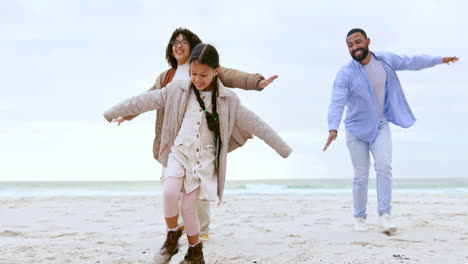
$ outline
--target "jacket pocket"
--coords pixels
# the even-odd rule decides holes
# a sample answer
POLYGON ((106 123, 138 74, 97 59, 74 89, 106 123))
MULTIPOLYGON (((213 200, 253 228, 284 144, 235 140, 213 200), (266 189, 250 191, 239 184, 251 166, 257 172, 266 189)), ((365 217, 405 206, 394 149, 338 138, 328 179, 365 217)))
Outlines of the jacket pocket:
POLYGON ((183 138, 176 138, 175 143, 174 141, 174 146, 180 146, 191 147, 193 143, 191 140, 185 137, 181 137, 183 138))

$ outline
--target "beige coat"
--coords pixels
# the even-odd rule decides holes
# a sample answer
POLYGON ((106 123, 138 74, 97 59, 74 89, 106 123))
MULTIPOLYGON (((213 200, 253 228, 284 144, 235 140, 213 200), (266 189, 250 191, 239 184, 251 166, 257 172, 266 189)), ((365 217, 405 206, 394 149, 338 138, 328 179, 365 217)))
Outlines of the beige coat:
MULTIPOLYGON (((255 90, 259 91, 263 89, 259 87, 259 82, 265 78, 259 74, 251 74, 229 68, 221 67, 218 76, 221 81, 226 87, 233 88, 240 88, 246 90, 255 90)), ((156 160, 158 160, 161 147, 161 137, 161 133, 164 117, 164 109, 160 109, 156 112, 155 135, 153 146, 153 155, 156 160)), ((238 130, 237 134, 229 144, 232 146, 232 150, 243 145, 252 136, 245 132, 246 131, 238 130)), ((163 84, 168 70, 160 74, 153 85, 148 91, 163 89, 163 84)), ((138 115, 126 116, 125 119, 130 120, 138 115)))
MULTIPOLYGON (((285 158, 291 154, 292 150, 276 132, 254 113, 242 105, 237 95, 232 91, 224 87, 220 81, 218 81, 219 95, 217 100, 222 146, 220 154, 218 173, 218 196, 221 201, 224 189, 227 160, 227 154, 229 150, 239 145, 224 144, 233 140, 242 145, 242 133, 254 135, 261 139, 285 158)), ((174 81, 165 88, 158 90, 150 91, 128 99, 112 107, 104 113, 104 117, 109 121, 120 116, 128 116, 138 114, 156 109, 164 109, 164 119, 162 127, 161 140, 161 149, 158 154, 158 160, 162 165, 166 167, 170 150, 179 131, 184 115, 186 107, 191 91, 190 87, 191 81, 174 81)))

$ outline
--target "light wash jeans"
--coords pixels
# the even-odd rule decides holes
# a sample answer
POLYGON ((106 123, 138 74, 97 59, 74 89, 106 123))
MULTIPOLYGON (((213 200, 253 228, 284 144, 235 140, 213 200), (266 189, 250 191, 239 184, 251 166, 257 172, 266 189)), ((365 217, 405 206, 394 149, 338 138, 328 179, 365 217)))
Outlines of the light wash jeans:
POLYGON ((391 213, 392 187, 392 169, 391 165, 392 159, 392 145, 391 134, 388 122, 381 122, 376 140, 372 143, 365 142, 357 138, 348 130, 346 136, 347 145, 350 155, 354 171, 353 192, 354 217, 367 217, 366 208, 367 204, 369 171, 370 167, 370 152, 374 159, 374 166, 376 173, 376 184, 378 204, 378 214, 391 213))

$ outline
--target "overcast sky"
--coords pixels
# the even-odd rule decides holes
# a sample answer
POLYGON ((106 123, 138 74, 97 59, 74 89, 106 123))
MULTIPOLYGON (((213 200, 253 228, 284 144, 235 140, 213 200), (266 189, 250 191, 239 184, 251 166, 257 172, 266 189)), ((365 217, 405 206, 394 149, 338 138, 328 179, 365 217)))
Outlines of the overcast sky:
POLYGON ((346 33, 355 26, 365 29, 371 39, 370 50, 375 51, 390 51, 400 54, 423 54, 460 57, 460 62, 449 66, 441 65, 418 72, 398 72, 411 107, 418 120, 412 128, 404 129, 392 126, 394 153, 393 170, 395 178, 467 178, 468 146, 468 88, 466 77, 468 70, 468 3, 459 0, 389 1, 200 1, 48 1, 0 1, 0 181, 31 180, 159 180, 160 166, 152 157, 152 142, 154 134, 154 111, 118 127, 108 124, 102 117, 103 111, 122 99, 141 93, 151 87, 158 74, 169 67, 165 59, 165 49, 171 33, 179 26, 191 28, 204 42, 212 44, 218 49, 222 65, 250 72, 258 72, 267 77, 277 73, 280 77, 262 92, 246 92, 237 90, 244 104, 263 118, 292 146, 295 152, 285 161, 258 138, 228 156, 228 179, 333 178, 352 178, 352 170, 344 140, 343 125, 340 130, 338 139, 326 153, 321 151, 328 134, 326 118, 333 81, 339 68, 351 59, 345 44, 346 33))

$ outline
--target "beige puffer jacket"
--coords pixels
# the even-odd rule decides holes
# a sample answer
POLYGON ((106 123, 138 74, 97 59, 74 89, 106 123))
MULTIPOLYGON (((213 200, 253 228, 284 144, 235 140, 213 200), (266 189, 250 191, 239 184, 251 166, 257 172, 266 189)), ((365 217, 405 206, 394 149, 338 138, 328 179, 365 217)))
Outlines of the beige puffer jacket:
MULTIPOLYGON (((148 91, 138 96, 132 97, 112 107, 104 113, 105 119, 110 122, 111 120, 121 116, 130 116, 157 109, 164 109, 164 121, 162 126, 161 141, 161 149, 158 154, 158 160, 162 165, 166 167, 170 150, 179 131, 184 115, 189 96, 191 92, 190 85, 191 81, 174 81, 165 88, 160 90, 148 91)), ((231 144, 224 144, 224 142, 230 142, 232 138, 238 137, 242 138, 242 133, 246 133, 257 136, 274 149, 284 158, 288 157, 292 152, 290 146, 270 127, 259 117, 254 113, 242 105, 237 95, 232 91, 224 87, 218 79, 219 95, 217 101, 220 124, 221 139, 223 143, 221 148, 218 172, 218 196, 220 200, 222 199, 225 182, 227 159, 227 154, 231 144)))
MULTIPOLYGON (((258 73, 254 74, 248 73, 233 69, 224 67, 221 66, 218 76, 221 81, 226 87, 233 88, 240 88, 246 90, 255 90, 260 91, 263 89, 259 87, 259 82, 265 78, 258 73)), ((162 128, 164 117, 164 109, 158 109, 156 113, 155 132, 155 136, 153 144, 153 155, 156 160, 158 160, 161 147, 161 137, 162 128)), ((246 141, 252 137, 245 131, 239 130, 229 143, 231 151, 238 147, 242 146, 246 141)), ((169 70, 166 70, 159 75, 154 84, 148 91, 157 90, 163 88, 164 81, 169 70)), ((137 115, 132 116, 125 116, 125 120, 130 120, 136 117, 137 115)))

